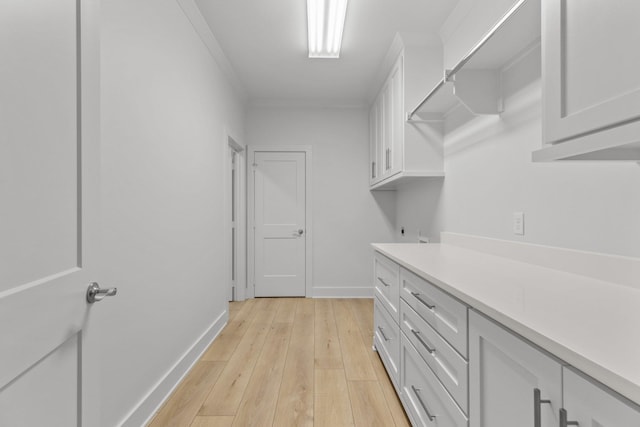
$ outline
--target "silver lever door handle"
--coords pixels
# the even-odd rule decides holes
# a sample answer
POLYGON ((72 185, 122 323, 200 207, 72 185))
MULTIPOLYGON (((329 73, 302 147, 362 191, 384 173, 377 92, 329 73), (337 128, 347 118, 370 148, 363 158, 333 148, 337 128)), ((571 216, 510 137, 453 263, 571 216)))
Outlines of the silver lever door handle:
POLYGON ((101 289, 97 282, 93 282, 89 284, 86 295, 86 299, 88 303, 94 303, 100 301, 104 298, 108 296, 115 296, 117 293, 117 288, 113 288, 101 289))

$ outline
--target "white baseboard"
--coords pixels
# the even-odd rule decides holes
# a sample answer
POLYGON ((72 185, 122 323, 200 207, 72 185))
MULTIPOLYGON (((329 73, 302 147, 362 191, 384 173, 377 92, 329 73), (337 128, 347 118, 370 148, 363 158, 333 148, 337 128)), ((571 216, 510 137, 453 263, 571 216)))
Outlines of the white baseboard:
POLYGON ((213 323, 195 342, 155 385, 151 390, 125 418, 120 424, 121 427, 138 427, 147 425, 161 406, 179 384, 208 347, 218 335, 227 323, 229 314, 226 309, 213 323))
POLYGON ((368 286, 366 287, 313 287, 313 298, 373 298, 373 286, 368 286))

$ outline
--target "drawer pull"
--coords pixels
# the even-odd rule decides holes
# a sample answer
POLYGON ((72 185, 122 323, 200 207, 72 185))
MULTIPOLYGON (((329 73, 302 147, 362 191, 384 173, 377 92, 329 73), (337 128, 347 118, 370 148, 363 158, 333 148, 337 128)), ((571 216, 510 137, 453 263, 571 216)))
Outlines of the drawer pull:
POLYGON ((392 340, 386 336, 382 327, 378 326, 378 328, 384 340, 388 342, 388 341, 392 340))
POLYGON ((551 404, 551 400, 545 400, 541 399, 541 393, 540 389, 536 388, 534 390, 534 427, 541 427, 541 404, 551 404))
POLYGON ((560 427, 565 427, 573 425, 574 426, 578 426, 580 422, 574 421, 568 421, 568 415, 566 409, 562 408, 561 407, 559 411, 560 419, 560 424, 559 422, 560 427))
POLYGON ((436 351, 436 349, 434 348, 430 348, 426 342, 421 338, 420 333, 420 332, 413 329, 411 329, 412 334, 413 334, 426 349, 429 353, 433 355, 436 351))
POLYGON ((429 309, 432 310, 434 310, 436 306, 428 303, 423 299, 421 298, 421 294, 420 294, 416 292, 411 292, 411 293, 415 298, 429 309))
POLYGON ((425 412, 430 421, 435 421, 433 420, 437 417, 434 415, 432 415, 423 401, 420 395, 420 389, 415 388, 413 385, 411 387, 420 404, 425 412))
POLYGON ((385 282, 382 278, 378 277, 377 279, 386 287, 390 287, 391 285, 385 282))

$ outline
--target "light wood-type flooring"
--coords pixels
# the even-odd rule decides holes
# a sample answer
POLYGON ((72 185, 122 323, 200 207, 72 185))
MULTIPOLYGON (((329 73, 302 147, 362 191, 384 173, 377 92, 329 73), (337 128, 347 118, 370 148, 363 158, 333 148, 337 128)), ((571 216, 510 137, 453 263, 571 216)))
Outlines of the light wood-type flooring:
POLYGON ((263 298, 231 303, 229 321, 227 325, 159 411, 148 426, 203 427, 240 426, 322 426, 335 427, 346 426, 381 427, 405 426, 409 423, 378 355, 372 348, 373 320, 373 301, 369 299, 341 299, 263 298))

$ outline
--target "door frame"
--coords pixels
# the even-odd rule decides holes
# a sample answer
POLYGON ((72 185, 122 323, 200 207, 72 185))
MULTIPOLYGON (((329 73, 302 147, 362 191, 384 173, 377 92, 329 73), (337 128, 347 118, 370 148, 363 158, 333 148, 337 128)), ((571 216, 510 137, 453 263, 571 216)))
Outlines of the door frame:
POLYGON ((247 270, 246 251, 246 177, 246 149, 234 132, 225 127, 224 132, 224 184, 225 209, 224 220, 225 262, 227 268, 225 272, 225 284, 230 287, 232 283, 232 274, 231 270, 233 253, 231 253, 232 241, 232 234, 229 228, 231 221, 231 206, 232 202, 231 191, 231 181, 230 176, 232 171, 230 153, 236 152, 235 176, 236 180, 235 209, 236 214, 235 257, 236 263, 235 290, 234 301, 245 301, 247 284, 246 275, 247 270))
POLYGON ((305 297, 309 298, 313 296, 312 269, 312 243, 313 239, 312 214, 312 187, 311 183, 312 171, 312 147, 309 145, 271 145, 267 146, 248 146, 247 165, 247 208, 247 289, 246 298, 255 298, 255 214, 254 197, 255 193, 254 166, 255 152, 278 152, 289 153, 296 152, 305 154, 305 272, 305 297))

